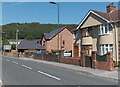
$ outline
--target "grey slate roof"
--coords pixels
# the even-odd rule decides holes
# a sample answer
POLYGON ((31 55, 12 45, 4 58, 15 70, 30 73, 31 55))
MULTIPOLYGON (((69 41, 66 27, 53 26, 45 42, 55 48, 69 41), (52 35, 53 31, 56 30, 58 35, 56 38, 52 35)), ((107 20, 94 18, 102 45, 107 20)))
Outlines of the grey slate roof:
POLYGON ((44 35, 46 39, 50 39, 55 35, 61 31, 64 27, 62 28, 56 29, 48 33, 44 33, 44 35))
POLYGON ((46 48, 37 43, 38 40, 23 40, 25 41, 21 41, 17 48, 18 49, 40 49, 44 50, 46 48))

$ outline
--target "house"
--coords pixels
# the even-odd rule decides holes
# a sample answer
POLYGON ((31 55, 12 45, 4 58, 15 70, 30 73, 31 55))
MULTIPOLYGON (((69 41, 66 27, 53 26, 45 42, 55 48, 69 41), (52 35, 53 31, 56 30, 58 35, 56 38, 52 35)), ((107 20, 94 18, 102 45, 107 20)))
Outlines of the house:
POLYGON ((23 42, 22 40, 18 46, 17 45, 18 52, 27 52, 38 51, 45 50, 45 48, 38 43, 38 40, 23 40, 23 42))
POLYGON ((65 26, 65 27, 57 29, 54 30, 48 33, 44 33, 42 37, 40 42, 42 47, 43 45, 45 47, 47 51, 52 52, 53 50, 57 50, 55 51, 60 50, 72 50, 72 32, 69 28, 65 26))
POLYGON ((79 38, 77 37, 81 37, 77 35, 80 35, 78 29, 72 29, 73 31, 73 49, 72 47, 73 51, 72 50, 73 54, 72 52, 74 58, 75 57, 80 57, 80 54, 79 49, 80 49, 79 46, 80 48, 79 43, 79 38))
POLYGON ((89 11, 80 23, 78 27, 77 28, 79 32, 80 36, 79 37, 79 43, 80 49, 79 47, 79 52, 81 51, 85 51, 86 55, 87 55, 91 56, 91 52, 94 51, 100 52, 99 53, 99 55, 103 55, 107 53, 108 52, 113 52, 113 58, 117 65, 119 60, 120 62, 120 10, 117 10, 113 3, 112 3, 107 6, 106 7, 106 11, 108 12, 103 12, 92 10, 89 11))
POLYGON ((23 42, 23 39, 20 39, 16 41, 15 39, 11 39, 7 41, 10 43, 8 44, 12 45, 16 45, 18 43, 19 45, 22 40, 23 42))

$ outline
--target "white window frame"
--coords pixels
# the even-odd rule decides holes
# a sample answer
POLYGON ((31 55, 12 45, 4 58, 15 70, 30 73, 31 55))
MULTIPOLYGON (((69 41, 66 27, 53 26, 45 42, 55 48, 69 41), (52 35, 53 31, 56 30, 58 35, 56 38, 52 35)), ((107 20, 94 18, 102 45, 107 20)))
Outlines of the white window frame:
POLYGON ((113 33, 112 32, 110 24, 102 24, 100 25, 99 26, 99 35, 109 34, 113 33), (106 31, 107 31, 107 32, 106 33, 106 31))
POLYGON ((103 55, 107 53, 108 52, 113 52, 113 44, 101 44, 99 47, 99 55, 103 55))

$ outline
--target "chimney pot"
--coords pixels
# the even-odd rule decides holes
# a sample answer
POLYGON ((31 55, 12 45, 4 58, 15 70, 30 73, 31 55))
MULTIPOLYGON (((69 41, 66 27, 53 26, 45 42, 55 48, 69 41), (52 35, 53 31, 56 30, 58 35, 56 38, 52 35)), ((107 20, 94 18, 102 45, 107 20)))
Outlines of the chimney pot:
POLYGON ((113 3, 112 3, 107 6, 106 7, 107 13, 109 13, 114 10, 116 10, 116 5, 115 7, 113 3))

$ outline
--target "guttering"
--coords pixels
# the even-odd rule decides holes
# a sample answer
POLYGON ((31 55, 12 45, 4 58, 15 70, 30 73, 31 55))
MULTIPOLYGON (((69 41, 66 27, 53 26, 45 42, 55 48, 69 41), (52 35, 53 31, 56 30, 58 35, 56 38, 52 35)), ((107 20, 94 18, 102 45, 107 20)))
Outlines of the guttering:
POLYGON ((114 30, 115 34, 115 45, 116 53, 115 51, 116 57, 116 64, 118 67, 118 52, 117 39, 117 34, 116 30, 117 30, 116 26, 116 22, 114 21, 113 21, 109 23, 111 24, 111 25, 114 30), (115 24, 112 24, 113 23, 115 24))

